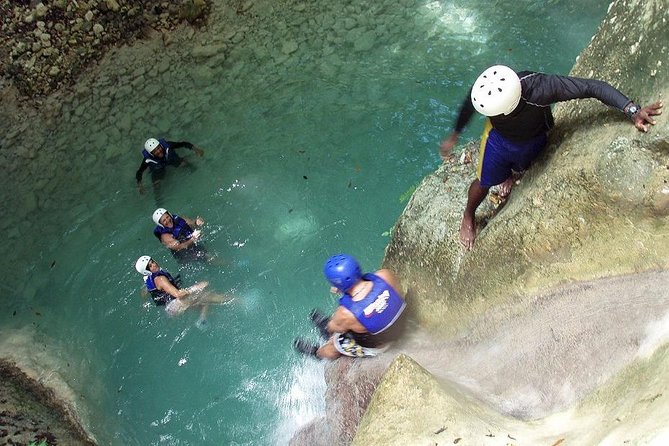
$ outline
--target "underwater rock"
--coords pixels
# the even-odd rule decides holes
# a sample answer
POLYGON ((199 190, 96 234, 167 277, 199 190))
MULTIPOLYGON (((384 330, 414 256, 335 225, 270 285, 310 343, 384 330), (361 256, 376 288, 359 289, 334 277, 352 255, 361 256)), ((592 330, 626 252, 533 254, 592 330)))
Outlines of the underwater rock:
POLYGON ((216 44, 212 45, 200 46, 193 48, 192 53, 193 57, 200 60, 207 59, 224 52, 226 48, 226 44, 216 44))

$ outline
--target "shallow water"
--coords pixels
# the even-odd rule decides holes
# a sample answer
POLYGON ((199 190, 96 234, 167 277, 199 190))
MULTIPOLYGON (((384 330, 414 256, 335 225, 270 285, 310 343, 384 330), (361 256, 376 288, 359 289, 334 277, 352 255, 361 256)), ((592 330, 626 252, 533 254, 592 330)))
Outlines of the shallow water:
MULTIPOLYGON (((367 270, 379 266, 388 235, 414 186, 439 164, 438 143, 449 131, 468 85, 485 66, 502 62, 517 68, 566 73, 606 12, 606 1, 481 1, 431 2, 407 0, 400 2, 245 3, 248 9, 215 5, 211 26, 196 33, 181 29, 167 48, 157 41, 115 50, 57 106, 43 123, 22 123, 2 134, 3 146, 32 151, 31 161, 4 176, 2 194, 9 214, 3 223, 9 246, 4 256, 6 309, 0 316, 2 327, 34 326, 39 333, 62 342, 63 369, 92 415, 91 425, 102 444, 286 444, 294 430, 324 411, 321 364, 300 359, 289 347, 294 335, 311 332, 305 316, 314 305, 329 310, 336 304, 321 276, 321 263, 333 252, 346 251, 356 255, 367 270), (141 279, 132 266, 139 255, 148 254, 174 274, 179 267, 152 235, 151 213, 158 204, 183 215, 205 217, 205 244, 220 256, 217 264, 181 268, 184 285, 207 279, 212 289, 236 296, 231 304, 211 308, 207 330, 196 328, 197 311, 171 320, 140 296, 141 279), (158 195, 154 195, 145 174, 146 195, 138 196, 133 183, 143 141, 153 135, 194 142, 207 152, 201 159, 181 150, 195 168, 171 170, 158 195), (211 48, 211 55, 203 55, 199 47, 211 48)), ((475 119, 464 139, 476 137, 482 123, 475 119)))

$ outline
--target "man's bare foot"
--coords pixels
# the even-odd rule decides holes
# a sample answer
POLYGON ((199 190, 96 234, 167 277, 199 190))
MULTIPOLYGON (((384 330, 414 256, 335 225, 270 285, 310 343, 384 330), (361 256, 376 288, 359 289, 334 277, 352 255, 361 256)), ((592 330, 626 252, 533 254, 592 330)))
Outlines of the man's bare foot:
POLYGON ((467 217, 463 217, 459 234, 460 236, 460 242, 466 250, 470 250, 473 248, 476 237, 476 231, 475 224, 473 219, 467 217))

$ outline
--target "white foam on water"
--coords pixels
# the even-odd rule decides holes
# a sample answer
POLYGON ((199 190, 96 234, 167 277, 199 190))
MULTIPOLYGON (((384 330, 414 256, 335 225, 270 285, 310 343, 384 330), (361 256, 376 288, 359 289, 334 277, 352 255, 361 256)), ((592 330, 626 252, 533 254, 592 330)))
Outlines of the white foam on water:
POLYGON ((274 236, 276 240, 280 242, 291 241, 296 241, 302 239, 308 239, 315 235, 319 227, 317 220, 314 216, 306 212, 294 212, 296 213, 289 214, 279 225, 275 231, 274 236))
POLYGON ((256 287, 252 289, 248 290, 241 293, 239 299, 241 302, 242 306, 246 312, 251 313, 259 309, 260 305, 262 301, 262 291, 256 287))
POLYGON ((293 365, 282 386, 285 390, 277 395, 276 405, 279 410, 279 422, 275 434, 274 444, 287 444, 297 431, 312 421, 325 416, 325 399, 326 385, 324 377, 323 364, 312 359, 306 358, 293 365))
POLYGON ((483 32, 482 22, 474 9, 469 9, 462 6, 447 4, 437 1, 433 1, 425 4, 425 8, 429 11, 428 14, 433 14, 436 18, 434 27, 432 30, 432 34, 447 34, 449 39, 457 40, 462 39, 472 42, 485 43, 488 41, 488 36, 483 32))

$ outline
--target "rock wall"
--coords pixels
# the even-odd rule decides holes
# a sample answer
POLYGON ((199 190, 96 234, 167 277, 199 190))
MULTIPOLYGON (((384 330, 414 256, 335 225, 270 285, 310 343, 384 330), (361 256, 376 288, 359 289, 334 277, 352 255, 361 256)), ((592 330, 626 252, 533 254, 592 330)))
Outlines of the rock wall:
POLYGON ((52 389, 31 378, 26 374, 15 364, 0 358, 0 438, 3 444, 24 444, 45 442, 46 445, 64 444, 74 446, 93 446, 97 444, 84 429, 76 416, 68 405, 63 403, 52 389))
MULTIPOLYGON (((29 327, 25 327, 19 330, 5 329, 0 334, 0 441, 4 444, 25 444, 37 439, 46 440, 46 444, 51 445, 59 444, 77 446, 88 446, 97 444, 95 437, 90 432, 90 405, 83 401, 80 395, 68 385, 68 380, 78 381, 84 375, 81 364, 72 364, 62 356, 62 347, 49 338, 39 334, 29 327)), ((87 380, 86 384, 93 386, 101 385, 87 380)))
MULTIPOLYGON (((445 163, 422 181, 397 223, 382 266, 396 271, 410 291, 410 305, 420 328, 400 349, 428 364, 429 373, 441 375, 438 382, 411 359, 400 356, 384 376, 361 423, 354 444, 517 444, 558 444, 568 439, 570 444, 599 444, 603 441, 643 441, 666 438, 665 395, 667 348, 641 360, 632 347, 613 368, 605 366, 607 352, 621 346, 637 346, 667 308, 663 285, 648 279, 646 293, 663 297, 659 308, 641 303, 637 310, 625 309, 626 299, 644 300, 633 294, 635 274, 669 268, 669 121, 664 114, 647 134, 638 132, 619 111, 608 109, 596 100, 578 100, 555 106, 556 123, 547 152, 526 174, 503 208, 487 202, 477 212, 479 234, 474 251, 464 252, 459 245, 458 232, 468 186, 475 173, 477 147, 465 147, 463 153, 474 153, 472 162, 457 160, 445 163), (518 315, 531 325, 539 293, 572 282, 610 278, 630 274, 631 288, 609 288, 591 299, 593 307, 620 289, 621 323, 630 311, 645 317, 631 324, 628 333, 612 342, 606 339, 620 327, 608 319, 582 330, 593 315, 584 310, 584 291, 600 285, 588 283, 532 333, 517 331, 518 339, 508 335, 509 351, 497 348, 503 333, 488 337, 478 334, 510 326, 518 315), (550 399, 557 395, 566 398, 553 409, 565 411, 568 400, 586 408, 558 413, 543 419, 543 424, 522 424, 515 418, 499 414, 510 401, 509 413, 532 402, 517 403, 524 398, 550 399), (521 376, 535 370, 540 388, 544 371, 567 387, 549 386, 542 392, 518 382, 505 390, 505 381, 500 378, 498 390, 479 390, 488 405, 472 400, 480 383, 511 374, 521 376), (535 335, 543 338, 533 349, 517 349, 518 358, 507 358, 516 345, 533 344, 535 335), (561 317, 574 319, 573 332, 560 334, 561 317), (458 371, 451 352, 470 356, 458 371), (611 409, 616 400, 626 407, 624 427, 620 427, 623 415, 611 409), (588 381, 581 390, 571 388, 572 379, 588 381), (570 360, 580 372, 573 376, 565 366, 570 360), (492 370, 487 379, 477 372, 484 365, 492 370), (486 362, 489 357, 500 359, 499 368, 486 362), (603 362, 592 363, 597 352, 604 353, 603 362), (601 347, 580 350, 592 340, 601 347), (634 384, 623 389, 624 375, 634 384), (583 399, 606 380, 607 385, 583 399), (643 418, 646 424, 643 429, 634 423, 643 418), (602 418, 590 415, 604 410, 602 418), (511 400, 500 397, 508 390, 511 400), (448 351, 448 343, 459 346, 448 351)), ((604 79, 643 105, 668 98, 669 74, 665 60, 669 47, 669 6, 665 0, 621 0, 613 2, 598 32, 576 63, 570 75, 604 79)), ((369 361, 336 387, 354 387, 357 380, 373 381, 379 366, 369 361)), ((340 427, 322 419, 319 429, 333 438, 343 438, 340 427)), ((554 292, 547 302, 565 303, 562 290, 554 292)), ((669 339, 661 328, 656 347, 669 339)), ((516 416, 538 414, 520 411, 516 416)), ((350 406, 345 413, 355 418, 350 406)))
MULTIPOLYGON (((447 163, 425 179, 408 204, 397 224, 383 265, 397 271, 417 297, 412 303, 422 326, 439 331, 452 333, 470 317, 486 308, 563 283, 668 267, 669 227, 669 171, 666 166, 669 147, 669 122, 665 115, 658 117, 657 124, 646 134, 637 131, 622 114, 591 99, 558 104, 555 109, 556 124, 547 154, 532 167, 514 190, 509 201, 485 227, 486 207, 478 212, 479 233, 475 249, 467 254, 459 246, 458 233, 468 182, 474 178, 475 164, 447 163)), ((570 75, 604 79, 643 105, 667 97, 669 91, 669 72, 663 60, 668 50, 667 2, 615 1, 590 46, 584 49, 570 75)))

